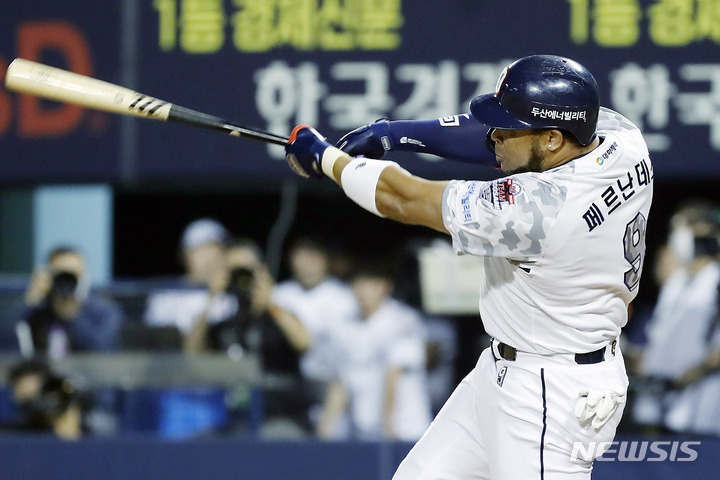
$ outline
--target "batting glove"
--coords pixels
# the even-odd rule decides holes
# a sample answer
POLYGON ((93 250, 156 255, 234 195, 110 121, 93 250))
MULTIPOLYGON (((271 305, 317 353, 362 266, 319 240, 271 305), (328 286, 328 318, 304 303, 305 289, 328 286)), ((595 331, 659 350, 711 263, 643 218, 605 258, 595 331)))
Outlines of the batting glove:
POLYGON ((312 177, 321 178, 325 176, 322 170, 322 158, 323 154, 328 147, 332 147, 321 134, 311 127, 304 125, 298 125, 292 131, 285 148, 286 161, 292 170, 297 174, 306 178, 312 177))
POLYGON ((382 157, 386 151, 393 149, 394 145, 392 144, 388 119, 381 119, 373 123, 357 128, 346 134, 337 142, 336 147, 342 150, 352 156, 364 156, 369 158, 378 159, 382 157))
POLYGON ((575 414, 580 424, 583 426, 590 422, 593 428, 600 429, 610 418, 620 405, 624 403, 626 399, 626 389, 617 384, 612 391, 581 391, 575 406, 575 414))

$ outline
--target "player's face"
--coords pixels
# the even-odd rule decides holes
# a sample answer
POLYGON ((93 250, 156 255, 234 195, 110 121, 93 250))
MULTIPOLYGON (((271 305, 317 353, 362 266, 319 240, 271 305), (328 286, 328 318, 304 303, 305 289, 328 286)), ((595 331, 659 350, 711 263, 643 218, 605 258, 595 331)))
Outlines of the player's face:
POLYGON ((186 269, 189 277, 195 281, 208 284, 214 280, 217 275, 221 275, 225 270, 225 257, 222 245, 215 243, 208 243, 194 248, 185 250, 184 255, 186 269))
POLYGON ((539 136, 537 130, 517 130, 495 129, 491 135, 491 139, 495 142, 495 147, 496 159, 505 173, 512 174, 531 171, 536 172, 542 171, 542 166, 545 156, 540 147, 539 136))
POLYGON ((299 247, 291 253, 290 258, 291 268, 294 276, 304 288, 309 289, 317 285, 327 276, 329 267, 329 260, 326 254, 312 249, 299 247))
POLYGON ((85 263, 83 257, 76 253, 72 252, 68 252, 56 256, 49 262, 49 269, 53 272, 69 272, 74 274, 78 277, 82 277, 85 272, 85 263))
POLYGON ((392 284, 386 279, 382 277, 371 276, 359 276, 353 280, 353 288, 364 317, 368 317, 374 313, 392 293, 392 284))

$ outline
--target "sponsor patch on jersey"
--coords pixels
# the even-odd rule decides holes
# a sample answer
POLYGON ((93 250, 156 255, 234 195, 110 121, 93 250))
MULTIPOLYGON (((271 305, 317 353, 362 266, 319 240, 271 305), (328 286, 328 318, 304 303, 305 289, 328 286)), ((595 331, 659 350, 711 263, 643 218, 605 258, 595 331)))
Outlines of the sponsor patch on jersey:
POLYGON ((501 210, 506 206, 513 206, 516 202, 516 197, 522 190, 521 186, 512 178, 506 178, 490 182, 483 190, 480 196, 484 202, 496 210, 501 210))
POLYGON ((477 181, 469 184, 468 188, 463 194, 460 201, 461 205, 460 217, 463 224, 471 223, 476 221, 475 211, 473 207, 475 203, 475 199, 477 196, 476 192, 478 185, 477 181))
POLYGON ((600 166, 603 166, 610 158, 614 154, 618 151, 618 146, 617 142, 613 142, 603 153, 595 159, 595 163, 600 166))

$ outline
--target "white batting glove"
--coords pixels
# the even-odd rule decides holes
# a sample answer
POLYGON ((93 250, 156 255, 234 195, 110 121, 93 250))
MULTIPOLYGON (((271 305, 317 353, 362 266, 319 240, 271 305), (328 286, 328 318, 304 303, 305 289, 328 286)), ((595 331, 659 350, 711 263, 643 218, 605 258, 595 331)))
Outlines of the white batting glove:
POLYGON ((579 392, 575 408, 575 414, 580 424, 585 425, 590 421, 593 428, 598 429, 603 426, 617 409, 619 405, 623 404, 626 400, 626 389, 619 385, 615 385, 614 389, 610 391, 606 391, 588 390, 579 392))

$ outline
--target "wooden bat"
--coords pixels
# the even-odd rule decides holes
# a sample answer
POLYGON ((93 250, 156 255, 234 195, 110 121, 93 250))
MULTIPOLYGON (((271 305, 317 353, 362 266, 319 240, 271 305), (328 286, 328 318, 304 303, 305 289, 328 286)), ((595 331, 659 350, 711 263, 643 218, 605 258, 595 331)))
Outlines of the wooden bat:
POLYGON ((199 127, 222 131, 231 135, 245 137, 280 145, 286 145, 288 139, 262 130, 241 126, 223 119, 154 98, 121 86, 28 60, 17 58, 8 66, 5 82, 7 89, 35 96, 78 105, 88 108, 126 115, 142 117, 163 121, 177 122, 199 127))

